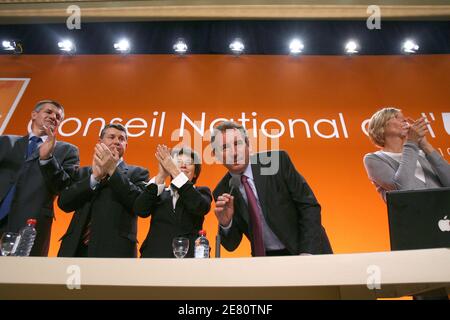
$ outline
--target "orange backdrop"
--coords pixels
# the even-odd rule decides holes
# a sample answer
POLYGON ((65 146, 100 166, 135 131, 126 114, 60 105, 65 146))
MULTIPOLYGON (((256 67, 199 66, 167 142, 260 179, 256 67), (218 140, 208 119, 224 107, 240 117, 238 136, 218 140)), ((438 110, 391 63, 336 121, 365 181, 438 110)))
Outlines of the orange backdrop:
MULTIPOLYGON (((449 135, 444 126, 443 113, 450 113, 450 55, 410 56, 307 56, 303 57, 277 56, 252 56, 200 55, 180 57, 171 55, 85 56, 0 56, 0 127, 16 100, 17 106, 3 134, 25 134, 31 111, 37 101, 46 98, 54 99, 62 103, 66 110, 66 122, 61 126, 59 138, 79 146, 81 155, 81 165, 89 165, 101 125, 99 117, 108 122, 114 118, 130 127, 128 132, 139 137, 130 137, 125 160, 129 163, 147 167, 154 175, 158 169, 153 153, 157 144, 162 143, 172 146, 179 142, 171 139, 172 132, 181 127, 183 116, 185 128, 193 137, 202 137, 189 122, 204 120, 205 132, 214 119, 223 118, 238 120, 245 113, 247 127, 252 135, 254 124, 258 129, 266 120, 266 129, 281 129, 280 123, 286 128, 279 140, 269 141, 268 148, 276 147, 287 150, 300 173, 305 176, 322 206, 322 219, 336 253, 382 251, 389 250, 389 237, 386 207, 367 178, 362 159, 365 153, 375 150, 362 130, 362 124, 374 111, 384 106, 396 106, 415 119, 424 113, 430 121, 433 133, 428 139, 449 161, 449 135), (299 119, 290 131, 289 120, 299 119)), ((50 256, 55 256, 59 247, 58 239, 64 234, 72 215, 64 213, 58 209, 52 233, 50 256)), ((204 164, 198 185, 208 185, 212 190, 226 170, 217 164, 204 164)), ((207 216, 205 225, 212 247, 217 228, 217 221, 212 210, 207 216)), ((230 253, 223 250, 222 257, 250 256, 249 243, 245 240, 235 252, 230 253)), ((149 228, 149 219, 139 219, 138 238, 141 244, 149 228)), ((197 149, 208 156, 208 144, 205 140, 197 149)))

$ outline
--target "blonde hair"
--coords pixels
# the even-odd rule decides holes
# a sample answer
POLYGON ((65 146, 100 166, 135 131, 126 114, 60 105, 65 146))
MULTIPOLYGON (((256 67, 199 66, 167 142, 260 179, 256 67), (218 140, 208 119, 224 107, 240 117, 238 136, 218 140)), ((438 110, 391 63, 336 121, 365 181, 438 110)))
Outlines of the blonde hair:
POLYGON ((385 128, 387 121, 391 119, 392 117, 397 115, 402 110, 392 107, 386 107, 374 113, 370 119, 368 127, 368 131, 369 137, 374 144, 380 147, 384 147, 385 141, 384 134, 385 128))

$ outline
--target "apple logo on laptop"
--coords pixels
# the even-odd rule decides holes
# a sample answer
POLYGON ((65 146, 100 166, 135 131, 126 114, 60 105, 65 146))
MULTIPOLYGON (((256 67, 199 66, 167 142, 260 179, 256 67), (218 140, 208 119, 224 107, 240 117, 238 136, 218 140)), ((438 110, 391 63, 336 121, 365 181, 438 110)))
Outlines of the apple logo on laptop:
POLYGON ((444 232, 445 231, 450 231, 450 220, 446 218, 448 217, 446 216, 438 222, 439 229, 444 232))

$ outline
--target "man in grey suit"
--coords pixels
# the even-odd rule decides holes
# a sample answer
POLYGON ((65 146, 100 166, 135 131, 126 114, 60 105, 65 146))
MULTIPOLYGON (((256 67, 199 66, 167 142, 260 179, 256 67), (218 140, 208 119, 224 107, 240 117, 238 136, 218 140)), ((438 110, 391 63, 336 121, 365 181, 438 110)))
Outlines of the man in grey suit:
POLYGON ((17 232, 24 226, 29 218, 33 218, 37 220, 36 228, 37 236, 31 252, 31 256, 47 256, 50 242, 51 228, 54 215, 53 205, 55 198, 64 187, 70 183, 71 175, 79 164, 79 153, 76 147, 68 143, 56 140, 57 129, 64 116, 64 109, 58 102, 50 100, 42 100, 36 104, 31 114, 31 130, 26 136, 6 135, 0 136, 0 235, 8 231, 17 232))
POLYGON ((243 234, 251 241, 252 256, 308 255, 313 254, 329 254, 333 252, 327 236, 321 222, 321 208, 306 180, 299 174, 285 151, 269 151, 251 155, 249 151, 249 141, 245 128, 233 122, 224 122, 214 129, 211 140, 214 155, 228 170, 213 192, 216 203, 215 213, 219 221, 222 244, 227 250, 234 251, 240 244, 243 234))

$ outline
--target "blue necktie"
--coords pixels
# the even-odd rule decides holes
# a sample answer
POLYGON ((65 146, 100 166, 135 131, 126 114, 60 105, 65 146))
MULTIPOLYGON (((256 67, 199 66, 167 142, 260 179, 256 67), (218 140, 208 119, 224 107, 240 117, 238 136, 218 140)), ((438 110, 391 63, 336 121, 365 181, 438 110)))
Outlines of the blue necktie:
POLYGON ((42 140, 41 138, 36 136, 32 136, 28 145, 27 154, 27 158, 31 156, 34 153, 38 146, 38 143, 42 142, 42 140))
MULTIPOLYGON (((11 208, 12 201, 13 201, 16 190, 16 185, 14 184, 9 190, 5 197, 1 203, 0 206, 0 220, 2 220, 9 212, 11 208)), ((27 150, 27 158, 33 154, 37 148, 38 147, 38 143, 42 141, 41 137, 34 136, 30 138, 30 141, 27 150)))

